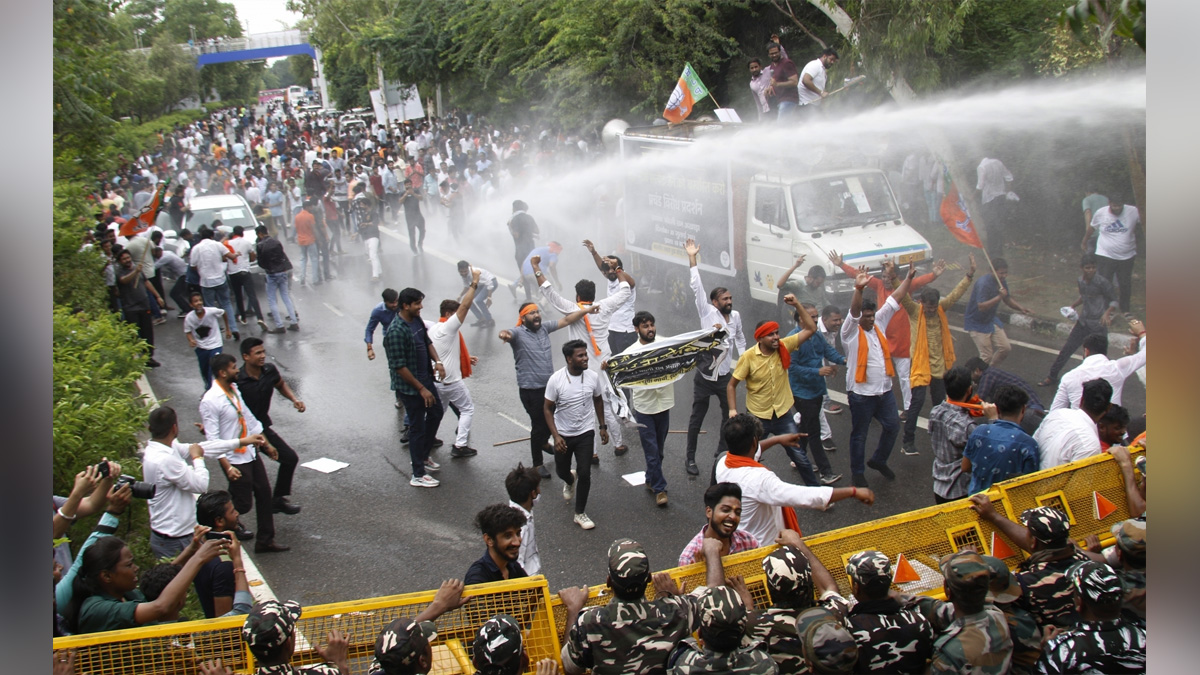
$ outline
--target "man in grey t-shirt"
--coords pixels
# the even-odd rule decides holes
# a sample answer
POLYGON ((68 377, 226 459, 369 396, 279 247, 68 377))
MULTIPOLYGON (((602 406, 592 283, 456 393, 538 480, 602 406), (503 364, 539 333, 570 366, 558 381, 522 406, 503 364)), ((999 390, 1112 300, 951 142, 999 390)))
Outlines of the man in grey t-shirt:
POLYGON ((543 466, 543 452, 548 444, 550 433, 543 411, 546 384, 553 372, 553 366, 549 334, 576 322, 589 313, 594 313, 600 309, 598 305, 576 311, 549 325, 543 325, 540 311, 536 303, 526 302, 521 305, 518 324, 515 328, 500 331, 499 338, 513 348, 520 399, 530 419, 531 433, 530 437, 532 462, 544 479, 550 478, 550 472, 543 466))

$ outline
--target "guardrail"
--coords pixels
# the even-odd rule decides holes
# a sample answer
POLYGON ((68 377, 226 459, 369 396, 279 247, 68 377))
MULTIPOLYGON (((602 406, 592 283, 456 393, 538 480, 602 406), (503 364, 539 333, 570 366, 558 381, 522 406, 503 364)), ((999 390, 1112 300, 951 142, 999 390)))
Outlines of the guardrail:
MULTIPOLYGON (((942 597, 942 579, 936 559, 969 544, 981 552, 996 555, 993 544, 1007 546, 1009 555, 999 555, 1013 568, 1028 556, 998 531, 977 518, 964 499, 805 537, 806 544, 829 570, 844 594, 850 593, 844 562, 854 553, 868 549, 880 550, 895 560, 902 553, 922 579, 896 585, 900 591, 942 597)), ((218 657, 238 673, 253 673, 254 660, 240 639, 241 616, 75 636, 55 639, 53 649, 77 649, 76 671, 96 675, 167 675, 196 673, 200 662, 218 657)), ((475 633, 488 618, 502 611, 515 617, 525 629, 525 645, 532 664, 543 658, 559 659, 560 639, 565 624, 565 610, 542 576, 467 587, 464 596, 474 598, 470 604, 439 618, 432 674, 474 673, 469 656, 475 633)), ((1015 520, 1024 509, 1046 504, 1065 510, 1071 520, 1071 538, 1081 543, 1089 535, 1097 535, 1105 545, 1112 544, 1111 526, 1129 517, 1121 474, 1110 456, 1106 454, 995 484, 988 493, 996 508, 1015 520), (1115 507, 1107 514, 1095 512, 1095 493, 1115 507)), ((294 665, 320 662, 313 645, 323 644, 329 629, 340 629, 349 639, 352 673, 367 674, 376 635, 398 616, 412 617, 427 607, 435 591, 414 593, 307 607, 297 624, 298 638, 294 665)), ((724 557, 727 575, 743 575, 758 606, 772 604, 760 561, 775 545, 724 557)), ((706 581, 704 563, 666 570, 677 581, 692 590, 706 581)), ((606 604, 611 597, 604 585, 591 586, 587 605, 606 604)), ((1145 449, 1130 448, 1135 457, 1145 449)), ((646 596, 655 596, 652 584, 646 596)))

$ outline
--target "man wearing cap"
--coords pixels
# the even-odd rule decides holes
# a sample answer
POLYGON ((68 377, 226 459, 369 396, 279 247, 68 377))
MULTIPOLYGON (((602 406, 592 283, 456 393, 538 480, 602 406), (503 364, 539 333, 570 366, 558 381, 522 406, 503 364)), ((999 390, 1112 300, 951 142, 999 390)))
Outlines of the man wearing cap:
POLYGON ((925 611, 938 606, 945 608, 947 604, 927 596, 921 596, 916 600, 926 617, 940 634, 933 646, 933 654, 929 669, 931 674, 968 672, 980 675, 1002 675, 1009 672, 1012 658, 1013 646, 1006 618, 1001 610, 986 602, 991 585, 991 570, 979 554, 969 551, 959 551, 942 559, 940 566, 944 581, 944 590, 948 603, 953 607, 951 612, 925 611))
POLYGON ((463 582, 452 579, 443 582, 428 607, 414 618, 401 617, 394 620, 381 631, 375 642, 373 660, 368 670, 369 675, 422 675, 429 672, 433 664, 433 657, 431 643, 437 636, 435 620, 447 612, 462 607, 468 601, 462 598, 463 582))
POLYGON ((1113 526, 1112 532, 1116 540, 1115 552, 1116 562, 1112 565, 1121 579, 1125 589, 1122 613, 1123 618, 1144 628, 1146 627, 1146 521, 1137 519, 1129 519, 1113 526))
POLYGON ((1010 540, 1032 554, 1020 564, 1016 577, 1024 591, 1019 604, 1032 614, 1040 625, 1068 626, 1077 618, 1075 608, 1072 604, 1072 591, 1066 572, 1074 563, 1090 560, 1070 541, 1070 524, 1066 515, 1060 510, 1046 506, 1026 510, 1020 515, 1023 525, 1010 520, 996 511, 985 493, 970 496, 971 507, 978 514, 980 519, 991 524, 1010 540))
POLYGON ((1075 607, 1080 619, 1074 626, 1052 634, 1045 644, 1043 657, 1037 664, 1037 673, 1072 673, 1091 672, 1114 673, 1140 673, 1146 670, 1146 630, 1121 618, 1123 588, 1121 580, 1109 566, 1091 561, 1086 561, 1073 566, 1067 573, 1075 607))
MULTIPOLYGON (((758 418, 768 435, 788 435, 797 433, 794 404, 788 376, 792 353, 816 332, 815 322, 798 304, 794 295, 788 294, 782 299, 801 316, 801 331, 781 339, 779 323, 772 321, 759 322, 755 330, 756 344, 745 351, 738 360, 727 387, 729 417, 737 416, 736 390, 739 382, 746 381, 746 410, 758 418)), ((786 451, 807 486, 818 486, 822 485, 803 447, 784 445, 786 451)))
POLYGON ((828 610, 820 607, 813 607, 801 612, 795 623, 795 630, 798 636, 802 651, 802 660, 801 667, 793 671, 783 671, 803 674, 807 672, 833 674, 854 672, 858 659, 859 651, 853 637, 838 617, 828 610))
MULTIPOLYGON (((496 615, 483 624, 477 634, 472 646, 472 663, 477 670, 477 675, 518 675, 527 671, 529 666, 529 658, 524 646, 521 626, 511 615, 501 613, 496 615)), ((553 659, 547 658, 536 664, 536 675, 558 674, 557 664, 553 659)))
MULTIPOLYGON (((756 621, 747 632, 743 642, 762 641, 771 657, 783 673, 805 673, 808 669, 802 636, 798 631, 798 622, 807 610, 816 606, 836 617, 843 617, 850 611, 850 605, 838 592, 837 583, 829 572, 804 543, 799 533, 784 529, 776 540, 779 547, 763 558, 761 562, 773 606, 762 611, 756 621), (820 591, 820 599, 814 604, 814 584, 820 591)), ((844 638, 857 656, 857 647, 847 631, 844 638)))
POLYGON ((256 675, 351 675, 348 653, 348 642, 339 629, 332 629, 327 636, 328 644, 324 649, 316 647, 317 651, 326 662, 321 664, 294 668, 290 663, 295 650, 295 622, 301 615, 301 606, 294 601, 281 602, 268 600, 255 605, 242 626, 242 637, 254 658, 257 666, 256 675))
POLYGON ((905 607, 890 590, 893 574, 891 562, 888 556, 876 550, 858 552, 848 559, 846 571, 853 594, 857 601, 844 619, 859 648, 858 672, 915 673, 924 671, 936 637, 932 626, 926 617, 914 608, 905 607))
MULTIPOLYGON (((644 548, 631 539, 618 539, 609 547, 607 584, 614 596, 607 605, 590 607, 581 613, 588 596, 588 587, 568 587, 558 593, 567 611, 561 658, 566 675, 580 675, 590 668, 594 675, 615 675, 634 672, 644 675, 665 675, 668 658, 676 645, 700 627, 702 594, 685 594, 665 572, 653 575, 656 599, 647 601, 644 590, 651 579, 650 567, 644 548)), ((703 551, 707 567, 706 583, 709 590, 725 584, 725 575, 720 556, 720 542, 711 539, 704 542, 703 551)))
POLYGON ((691 675, 703 673, 747 673, 751 675, 779 674, 779 668, 766 651, 762 642, 743 643, 742 637, 748 621, 747 607, 736 591, 728 586, 712 588, 701 600, 701 616, 699 633, 703 646, 693 637, 686 638, 672 653, 668 672, 672 675, 691 675))

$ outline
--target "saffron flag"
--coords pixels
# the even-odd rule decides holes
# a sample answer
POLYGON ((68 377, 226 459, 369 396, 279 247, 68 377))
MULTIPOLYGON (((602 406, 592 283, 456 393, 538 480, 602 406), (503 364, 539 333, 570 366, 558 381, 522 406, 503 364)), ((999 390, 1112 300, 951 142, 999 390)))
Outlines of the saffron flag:
POLYGON ((687 63, 667 103, 662 116, 672 123, 680 123, 690 115, 696 102, 709 95, 709 92, 691 66, 687 63))
POLYGON ((120 226, 119 235, 125 237, 131 237, 145 231, 154 225, 159 211, 162 206, 162 202, 169 180, 159 182, 158 188, 150 202, 136 215, 130 218, 120 226))
POLYGON ((948 229, 955 238, 966 245, 982 249, 983 246, 969 214, 965 203, 959 194, 956 186, 952 183, 940 207, 940 215, 948 229))

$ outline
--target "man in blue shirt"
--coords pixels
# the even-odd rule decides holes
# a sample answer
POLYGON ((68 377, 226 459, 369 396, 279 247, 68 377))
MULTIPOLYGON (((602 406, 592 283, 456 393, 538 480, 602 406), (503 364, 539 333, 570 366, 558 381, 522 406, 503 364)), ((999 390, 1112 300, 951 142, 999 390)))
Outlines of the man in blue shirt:
MULTIPOLYGON (((799 417, 799 432, 808 436, 801 436, 801 443, 809 446, 823 485, 835 484, 842 476, 833 472, 821 440, 820 415, 822 402, 827 392, 826 377, 836 373, 836 365, 824 365, 825 360, 845 366, 845 357, 826 341, 819 330, 814 332, 811 338, 803 342, 791 354, 788 376, 796 410, 799 417)), ((813 303, 803 303, 801 307, 811 321, 801 322, 800 312, 796 312, 795 316, 798 326, 788 335, 798 333, 802 325, 810 324, 815 328, 818 310, 813 303)))
MULTIPOLYGON (((377 326, 382 326, 384 334, 399 311, 398 292, 393 289, 389 288, 383 291, 382 295, 383 301, 374 307, 370 314, 364 338, 367 347, 367 357, 370 361, 376 357, 373 349, 373 336, 377 326)), ((399 392, 397 389, 395 407, 399 409, 402 405, 399 392)), ((408 427, 406 414, 405 432, 408 427)))
POLYGON ((977 426, 970 434, 963 452, 962 467, 964 473, 970 472, 971 478, 968 488, 968 494, 976 494, 986 490, 995 483, 1039 470, 1039 448, 1037 442, 1021 428, 1020 423, 1029 397, 1022 388, 1012 385, 1000 385, 994 395, 998 418, 994 423, 977 426))
POLYGON ((1003 385, 1015 386, 1025 392, 1027 399, 1024 417, 1020 419, 1021 428, 1031 435, 1036 431, 1046 414, 1045 408, 1031 385, 1019 376, 996 367, 991 367, 979 357, 973 357, 966 362, 966 368, 971 371, 974 384, 974 392, 981 400, 994 403, 996 394, 1003 385))
POLYGON ((996 318, 997 309, 1001 301, 1016 311, 1028 314, 1032 313, 1017 303, 1010 296, 1006 278, 1008 274, 1008 264, 1004 258, 995 258, 992 262, 995 273, 982 277, 973 288, 966 307, 964 322, 964 328, 969 334, 977 346, 981 359, 992 366, 998 365, 1010 354, 1011 347, 1003 326, 996 318))
POLYGON ((530 301, 532 292, 531 283, 536 286, 542 283, 534 279, 534 273, 531 260, 533 256, 540 256, 542 263, 548 267, 549 274, 553 277, 555 285, 562 287, 557 274, 557 259, 563 248, 557 241, 552 241, 546 246, 534 248, 524 257, 521 269, 522 275, 518 281, 510 285, 510 290, 516 300, 517 283, 523 284, 525 293, 525 300, 530 301))

